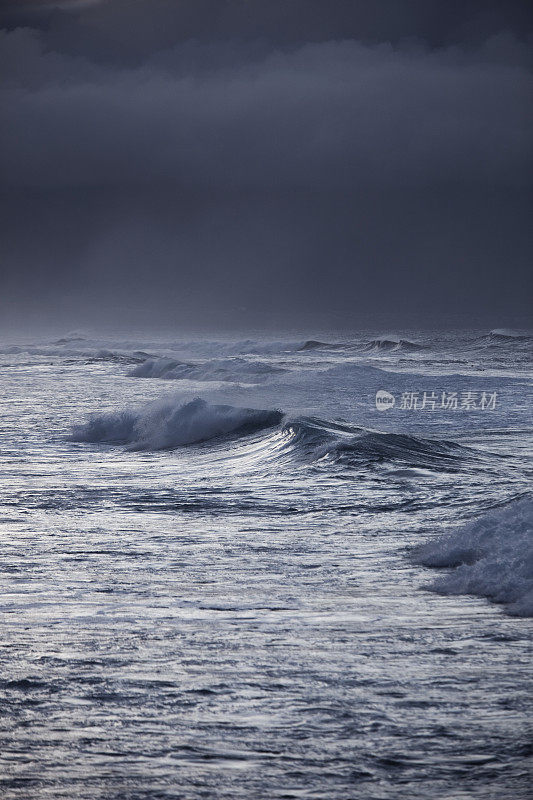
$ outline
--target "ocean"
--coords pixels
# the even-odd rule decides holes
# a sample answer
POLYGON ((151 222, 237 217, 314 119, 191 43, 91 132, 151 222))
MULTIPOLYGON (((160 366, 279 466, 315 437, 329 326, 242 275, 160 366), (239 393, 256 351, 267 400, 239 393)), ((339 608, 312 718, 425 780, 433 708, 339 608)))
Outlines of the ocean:
POLYGON ((1 343, 0 498, 2 634, 0 644, 0 793, 7 800, 206 800, 348 800, 525 798, 531 795, 533 552, 532 515, 532 335, 509 330, 464 330, 310 335, 182 336, 75 332, 60 338, 4 336, 1 343))

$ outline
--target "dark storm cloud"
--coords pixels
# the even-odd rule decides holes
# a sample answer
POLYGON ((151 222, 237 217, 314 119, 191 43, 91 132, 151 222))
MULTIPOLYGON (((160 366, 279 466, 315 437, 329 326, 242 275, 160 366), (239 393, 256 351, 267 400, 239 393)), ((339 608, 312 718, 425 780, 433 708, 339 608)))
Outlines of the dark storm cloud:
MULTIPOLYGON (((6 36, 13 52, 12 87, 6 92, 10 116, 0 141, 5 178, 9 184, 61 186, 172 182, 182 187, 272 188, 293 186, 322 189, 348 189, 360 183, 414 184, 446 181, 523 184, 529 157, 532 116, 527 103, 532 81, 520 65, 492 64, 489 52, 474 59, 445 52, 439 56, 425 51, 395 50, 388 45, 365 46, 352 42, 306 45, 290 53, 273 53, 252 64, 246 62, 197 74, 187 63, 179 48, 135 70, 99 69, 78 60, 38 50, 32 33, 17 31, 6 36)), ((519 59, 520 47, 507 39, 502 45, 519 59)))
POLYGON ((332 309, 385 304, 375 266, 400 296, 452 303, 458 284, 470 303, 498 305, 493 296, 505 299, 499 270, 523 284, 530 247, 522 213, 531 169, 532 120, 527 17, 523 4, 395 2, 247 2, 106 0, 74 9, 72 3, 24 4, 5 3, 0 45, 4 116, 0 137, 2 172, 8 189, 4 254, 13 295, 27 290, 28 277, 53 299, 59 290, 73 299, 102 283, 114 308, 126 295, 133 306, 151 298, 152 307, 215 306, 218 299, 256 308, 263 301, 283 308, 276 285, 280 280, 310 308, 326 300, 332 309), (324 268, 336 279, 316 292, 324 268))
POLYGON ((182 41, 258 40, 281 44, 351 39, 363 42, 396 42, 407 39, 426 42, 429 46, 438 47, 454 44, 480 43, 503 30, 524 38, 531 33, 533 15, 528 3, 518 0, 369 0, 232 0, 104 0, 82 3, 71 0, 40 1, 26 0, 3 0, 3 14, 5 25, 29 24, 46 30, 49 41, 57 46, 78 53, 84 49, 93 58, 104 58, 114 60, 143 58, 152 52, 170 47, 182 41))

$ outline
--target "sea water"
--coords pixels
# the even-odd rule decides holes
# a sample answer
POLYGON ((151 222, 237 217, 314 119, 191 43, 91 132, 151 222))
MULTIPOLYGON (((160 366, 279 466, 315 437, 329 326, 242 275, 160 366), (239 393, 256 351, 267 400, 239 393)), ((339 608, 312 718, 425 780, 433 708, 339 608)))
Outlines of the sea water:
POLYGON ((527 331, 475 331, 386 334, 374 331, 311 338, 307 335, 227 337, 70 334, 59 339, 5 337, 1 344, 0 493, 1 656, 0 787, 2 798, 105 800, 352 798, 526 798, 531 780, 531 617, 533 613, 531 339, 527 331))

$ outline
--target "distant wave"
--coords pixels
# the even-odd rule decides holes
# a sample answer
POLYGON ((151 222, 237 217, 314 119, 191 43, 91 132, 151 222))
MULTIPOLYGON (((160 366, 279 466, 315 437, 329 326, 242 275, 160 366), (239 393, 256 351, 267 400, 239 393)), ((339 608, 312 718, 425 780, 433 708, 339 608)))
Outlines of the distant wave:
POLYGON ((424 349, 424 345, 410 340, 392 336, 370 339, 366 344, 366 349, 370 350, 389 351, 399 351, 412 352, 424 349))
POLYGON ((494 329, 489 333, 488 337, 490 340, 511 341, 524 341, 533 340, 533 334, 507 329, 494 329))
MULTIPOLYGON (((97 349, 68 349, 62 346, 55 346, 11 345, 0 349, 0 354, 7 355, 15 355, 26 354, 32 356, 42 356, 51 358, 58 357, 64 362, 75 361, 82 361, 87 364, 103 362, 108 362, 126 364, 137 364, 143 362, 150 357, 150 354, 143 351, 135 351, 131 353, 111 350, 103 348, 97 349)), ((71 341, 78 341, 73 339, 71 341)))
POLYGON ((199 398, 183 404, 171 399, 152 403, 139 409, 91 415, 87 423, 73 426, 71 440, 80 442, 122 444, 133 450, 156 450, 171 449, 190 444, 203 442, 217 437, 243 435, 279 424, 283 416, 280 411, 239 408, 228 405, 218 405, 210 404, 199 398))
POLYGON ((503 603, 509 613, 520 616, 533 616, 533 499, 527 497, 490 512, 484 516, 438 539, 427 543, 415 549, 413 555, 416 562, 429 567, 450 568, 449 572, 435 580, 429 588, 444 595, 473 594, 486 597, 498 603, 503 603))
POLYGON ((302 345, 297 348, 298 351, 305 351, 319 349, 331 350, 340 349, 344 347, 343 343, 328 343, 316 340, 306 340, 302 345))
POLYGON ((1 348, 0 353, 4 355, 15 355, 24 354, 49 357, 57 355, 62 357, 66 356, 71 357, 79 355, 87 355, 86 351, 72 350, 66 350, 62 348, 47 346, 37 346, 26 344, 21 345, 9 345, 1 348))
POLYGON ((181 362, 170 358, 161 357, 157 358, 151 358, 147 359, 129 372, 128 375, 133 377, 152 378, 164 378, 169 379, 182 377, 186 377, 188 371, 192 369, 194 365, 181 362))
POLYGON ((133 364, 143 363, 149 356, 149 354, 142 351, 136 351, 130 354, 101 349, 93 355, 88 354, 87 363, 108 362, 114 363, 133 364))
POLYGON ((57 345, 64 345, 69 344, 73 342, 79 342, 86 341, 86 337, 80 333, 76 332, 72 332, 66 336, 58 339, 52 342, 52 344, 57 345))
POLYGON ((147 378, 158 378, 170 380, 186 379, 204 381, 245 381, 256 382, 262 380, 271 375, 285 372, 284 369, 259 361, 251 361, 240 358, 217 359, 208 361, 204 363, 187 363, 169 358, 162 357, 160 358, 149 358, 129 372, 129 376, 147 378))

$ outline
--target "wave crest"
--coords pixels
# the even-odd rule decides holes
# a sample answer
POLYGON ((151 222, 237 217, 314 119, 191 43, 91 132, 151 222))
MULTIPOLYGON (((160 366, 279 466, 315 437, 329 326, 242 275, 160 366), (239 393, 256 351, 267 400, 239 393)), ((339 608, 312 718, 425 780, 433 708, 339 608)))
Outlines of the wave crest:
POLYGON ((379 463, 399 462, 407 466, 449 471, 460 469, 463 460, 474 457, 475 451, 454 442, 417 437, 405 434, 374 431, 352 424, 309 417, 287 417, 281 411, 236 407, 229 405, 216 405, 199 398, 187 402, 168 397, 139 408, 91 415, 86 423, 73 426, 71 440, 79 442, 121 444, 135 450, 158 450, 169 449, 231 435, 239 437, 277 427, 275 431, 249 444, 255 450, 259 441, 269 449, 268 443, 275 440, 275 458, 288 457, 313 463, 359 467, 379 463))
POLYGON ((217 437, 244 435, 279 424, 283 414, 276 410, 262 410, 210 404, 199 398, 183 404, 169 399, 148 405, 140 409, 92 415, 85 424, 73 426, 71 439, 78 442, 122 444, 133 450, 163 450, 206 441, 217 437))

